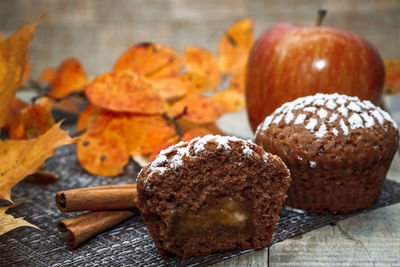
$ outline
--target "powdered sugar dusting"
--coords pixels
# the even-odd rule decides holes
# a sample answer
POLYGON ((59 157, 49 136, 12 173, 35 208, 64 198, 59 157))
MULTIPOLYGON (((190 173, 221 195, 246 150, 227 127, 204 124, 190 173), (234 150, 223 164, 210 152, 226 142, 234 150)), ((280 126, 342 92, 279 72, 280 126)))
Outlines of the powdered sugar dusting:
MULTIPOLYGON (((197 155, 206 149, 207 144, 212 143, 216 143, 216 149, 228 150, 228 151, 232 149, 230 142, 239 143, 242 150, 243 155, 249 158, 253 157, 256 152, 254 149, 256 145, 251 141, 247 141, 231 136, 205 135, 207 136, 194 138, 189 142, 181 142, 168 148, 163 150, 149 163, 147 167, 150 171, 145 180, 146 181, 155 174, 163 175, 169 168, 175 171, 184 164, 184 160, 186 157, 193 158, 197 157, 197 155)), ((268 161, 267 155, 263 155, 264 159, 264 163, 268 161)))
POLYGON ((322 123, 318 130, 315 134, 316 138, 320 139, 321 138, 327 133, 327 128, 325 124, 326 123, 322 123))
POLYGON ((317 108, 315 107, 307 107, 302 110, 306 112, 310 112, 314 113, 315 112, 317 108))
POLYGON ((307 114, 299 114, 295 121, 294 122, 295 125, 302 124, 303 124, 307 116, 305 115, 307 114))
POLYGON ((336 120, 338 116, 338 114, 334 113, 333 112, 328 121, 329 123, 333 123, 335 120, 336 122, 336 120))
POLYGON ((353 114, 352 114, 350 118, 348 120, 351 129, 363 128, 364 127, 362 118, 361 117, 361 116, 356 113, 355 113, 353 114))
POLYGON ((339 123, 344 135, 348 135, 349 133, 349 132, 348 128, 343 119, 341 119, 339 123))
POLYGON ((326 107, 331 110, 334 110, 337 106, 337 104, 332 100, 334 99, 329 99, 327 103, 326 102, 326 107))
POLYGON ((324 119, 328 116, 328 113, 325 109, 321 108, 322 109, 318 110, 317 114, 320 118, 321 119, 323 120, 324 119))
POLYGON ((336 137, 341 133, 344 135, 349 135, 351 130, 362 128, 371 129, 379 125, 384 125, 385 121, 390 122, 397 129, 396 123, 387 112, 374 105, 369 100, 361 101, 356 97, 352 97, 344 95, 334 94, 316 94, 316 95, 299 98, 291 102, 287 102, 270 115, 265 120, 257 129, 256 135, 260 130, 264 131, 273 123, 279 124, 284 119, 285 124, 301 125, 314 134, 317 139, 322 138, 331 132, 336 137), (339 127, 336 127, 338 118, 339 120, 339 127), (320 126, 317 130, 317 126, 320 122, 320 126))
POLYGON ((313 168, 316 166, 316 162, 314 161, 309 161, 310 167, 313 168))
POLYGON ((308 130, 312 132, 314 132, 314 130, 315 126, 319 123, 318 122, 315 118, 311 118, 308 123, 308 124, 304 127, 308 130))
POLYGON ((346 107, 349 109, 356 112, 361 112, 361 108, 360 105, 359 105, 354 102, 350 102, 350 104, 346 107))

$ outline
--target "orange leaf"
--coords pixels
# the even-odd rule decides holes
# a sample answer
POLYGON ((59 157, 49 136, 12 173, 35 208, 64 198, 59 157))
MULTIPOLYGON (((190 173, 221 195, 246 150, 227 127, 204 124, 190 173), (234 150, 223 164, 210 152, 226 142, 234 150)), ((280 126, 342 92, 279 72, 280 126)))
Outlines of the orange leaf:
POLYGON ((193 139, 193 138, 207 136, 205 135, 211 134, 211 132, 205 128, 195 128, 188 131, 183 135, 182 140, 183 141, 189 141, 193 139))
POLYGON ((46 68, 41 74, 39 80, 44 83, 52 83, 54 80, 57 74, 57 68, 46 68))
POLYGON ((212 96, 212 97, 224 106, 226 112, 236 112, 240 110, 245 107, 245 101, 244 96, 243 94, 233 90, 224 90, 219 92, 212 96))
POLYGON ((170 78, 176 77, 182 70, 184 66, 184 58, 181 56, 177 56, 170 61, 170 62, 156 70, 146 75, 146 77, 147 77, 151 79, 170 78))
POLYGON ((236 91, 240 93, 244 93, 245 91, 245 82, 246 76, 247 64, 245 64, 237 70, 236 70, 232 73, 230 77, 229 88, 236 91))
POLYGON ((180 119, 176 122, 178 122, 182 129, 183 133, 185 133, 198 128, 204 128, 212 134, 215 135, 225 135, 225 133, 217 126, 215 122, 207 123, 202 124, 196 123, 182 119, 180 119))
POLYGON ((81 64, 76 58, 70 58, 63 61, 59 67, 55 76, 51 83, 51 88, 49 92, 49 95, 56 98, 61 98, 66 96, 74 92, 83 91, 85 86, 87 82, 86 76, 83 68, 81 64))
POLYGON ((173 141, 168 141, 167 143, 159 145, 160 146, 155 147, 151 153, 148 158, 148 161, 150 161, 161 152, 161 150, 168 148, 168 147, 177 143, 177 140, 171 140, 173 141))
POLYGON ((11 104, 10 111, 9 109, 8 115, 5 122, 4 129, 7 131, 9 131, 9 129, 12 123, 13 123, 19 118, 19 114, 22 110, 28 106, 28 103, 18 98, 14 98, 11 104))
POLYGON ((163 79, 159 79, 151 81, 153 85, 159 93, 164 100, 170 101, 176 99, 185 95, 187 91, 186 83, 183 81, 179 79, 175 78, 161 78, 163 79))
POLYGON ((77 149, 76 151, 78 160, 84 169, 90 173, 95 175, 110 176, 114 176, 123 173, 125 164, 126 166, 129 161, 129 155, 121 136, 114 132, 108 129, 106 129, 94 135, 84 134, 81 136, 77 143, 77 149))
POLYGON ((141 149, 141 153, 144 154, 148 154, 152 152, 154 148, 161 145, 165 143, 176 133, 174 128, 166 125, 164 126, 160 126, 153 129, 148 132, 145 136, 142 142, 141 149))
POLYGON ((11 139, 27 139, 36 138, 43 134, 52 127, 55 123, 49 109, 40 104, 37 104, 26 107, 20 113, 19 117, 10 125, 9 134, 11 139))
POLYGON ((182 117, 183 119, 191 121, 197 123, 204 123, 213 122, 224 114, 224 107, 217 101, 211 98, 200 96, 189 96, 175 103, 170 109, 168 113, 172 117, 182 113, 187 106, 187 114, 182 117))
POLYGON ((26 67, 27 59, 27 51, 32 40, 35 29, 40 20, 30 25, 21 27, 20 30, 9 38, 0 42, 0 128, 4 125, 16 91, 22 83, 23 75, 26 67))
POLYGON ((218 62, 212 53, 205 49, 199 47, 191 46, 187 46, 185 50, 185 55, 187 71, 190 73, 194 73, 204 77, 213 83, 212 87, 214 90, 218 88, 220 81, 220 74, 218 62))
POLYGON ((5 199, 11 201, 10 196, 10 191, 13 186, 27 176, 41 169, 45 160, 52 155, 57 147, 73 143, 75 140, 70 138, 67 131, 62 130, 59 128, 61 123, 58 123, 42 135, 37 138, 26 140, 9 140, 0 142, 0 199, 5 199))
POLYGON ((110 112, 89 103, 82 111, 79 116, 76 127, 78 132, 85 131, 90 134, 95 134, 101 132, 106 126, 112 118, 113 114, 110 112))
POLYGON ((385 85, 384 94, 387 95, 394 95, 400 93, 400 60, 393 59, 389 59, 384 61, 386 77, 385 80, 385 85))
POLYGON ((91 84, 87 86, 85 92, 90 102, 100 107, 114 111, 121 112, 129 112, 143 114, 159 114, 164 112, 167 108, 167 104, 161 97, 153 85, 144 78, 130 71, 125 71, 123 72, 102 74, 95 79, 91 84))
POLYGON ((29 61, 27 61, 25 66, 23 75, 22 79, 21 84, 24 84, 28 79, 32 71, 32 63, 29 61))
POLYGON ((153 129, 159 127, 165 126, 167 125, 166 121, 162 117, 157 115, 152 116, 129 115, 131 116, 118 116, 113 118, 106 127, 117 133, 122 137, 130 155, 133 156, 142 155, 141 147, 144 139, 147 133, 153 129))
POLYGON ((218 49, 219 59, 219 63, 221 70, 225 73, 229 73, 233 72, 241 67, 246 64, 249 52, 252 46, 253 42, 253 29, 252 22, 248 17, 230 26, 223 36, 220 40, 218 49))
POLYGON ((10 208, 12 208, 21 204, 22 202, 23 201, 19 201, 9 206, 4 207, 0 207, 0 235, 1 235, 16 228, 23 226, 27 226, 32 227, 39 229, 38 227, 26 221, 21 217, 22 218, 15 218, 11 215, 4 213, 10 208))
POLYGON ((197 94, 195 95, 201 94, 207 91, 213 90, 213 83, 211 82, 207 79, 201 76, 194 73, 186 73, 179 76, 178 79, 185 84, 186 90, 187 90, 187 94, 189 95, 197 94))
POLYGON ((179 68, 178 74, 179 73, 181 64, 176 62, 174 62, 178 55, 177 51, 173 49, 166 46, 161 45, 152 43, 142 43, 135 45, 121 55, 118 59, 114 66, 114 71, 118 72, 124 70, 130 70, 138 74, 145 75, 155 75, 158 77, 165 77, 166 73, 170 73, 165 70, 172 70, 176 71, 176 68, 179 68), (165 71, 160 74, 159 71, 165 71), (159 73, 158 75, 155 73, 159 73))

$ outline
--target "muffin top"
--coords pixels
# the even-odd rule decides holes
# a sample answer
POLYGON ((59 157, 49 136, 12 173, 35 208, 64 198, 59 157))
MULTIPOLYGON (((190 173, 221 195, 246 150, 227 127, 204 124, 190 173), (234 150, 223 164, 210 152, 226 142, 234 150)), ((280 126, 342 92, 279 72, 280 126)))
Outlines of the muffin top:
POLYGON ((342 135, 349 135, 351 131, 355 129, 366 128, 382 127, 386 128, 390 125, 397 129, 396 123, 387 112, 376 106, 367 100, 362 101, 357 97, 351 97, 346 95, 334 94, 323 94, 319 93, 315 95, 299 98, 291 102, 287 102, 277 109, 260 124, 257 129, 256 134, 260 131, 265 131, 270 125, 282 122, 287 125, 302 125, 307 130, 314 134, 315 138, 318 139, 325 137, 329 132, 335 136, 342 135))
POLYGON ((397 148, 398 138, 398 130, 395 122, 388 113, 367 100, 361 101, 356 97, 337 94, 320 94, 299 98, 291 102, 287 102, 277 109, 258 126, 256 133, 256 143, 261 145, 266 151, 280 156, 289 167, 301 162, 307 162, 308 166, 312 168, 322 164, 327 168, 329 164, 337 163, 334 167, 343 166, 340 164, 359 164, 363 166, 380 160, 384 157, 388 157, 397 148))
POLYGON ((243 140, 233 136, 207 135, 206 136, 195 138, 188 142, 182 141, 161 151, 150 163, 141 170, 138 176, 138 180, 144 178, 144 182, 148 182, 154 176, 164 175, 167 172, 173 171, 175 172, 183 165, 185 160, 201 157, 208 153, 214 153, 218 151, 225 153, 229 153, 233 150, 242 154, 243 157, 248 158, 262 157, 265 162, 268 162, 268 154, 262 148, 255 144, 250 140, 243 140), (146 175, 141 175, 146 171, 146 175))

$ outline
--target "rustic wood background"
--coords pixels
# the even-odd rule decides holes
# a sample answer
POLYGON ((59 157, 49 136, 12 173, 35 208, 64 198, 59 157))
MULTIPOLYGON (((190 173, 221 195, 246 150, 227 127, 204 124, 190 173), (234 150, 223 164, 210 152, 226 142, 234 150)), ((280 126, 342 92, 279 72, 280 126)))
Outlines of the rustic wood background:
MULTIPOLYGON (((400 0, 356 0, 312 0, 306 1, 284 0, 280 1, 210 0, 139 0, 135 1, 119 0, 89 0, 85 1, 59 0, 0 0, 0 31, 5 38, 23 25, 34 21, 45 11, 49 12, 37 29, 30 51, 30 58, 33 64, 33 77, 37 77, 44 68, 58 65, 64 58, 73 56, 80 59, 89 75, 94 75, 110 70, 118 56, 132 45, 139 42, 150 41, 171 46, 182 51, 187 44, 202 46, 216 53, 218 40, 226 28, 234 22, 245 17, 250 17, 254 23, 256 37, 266 28, 278 23, 287 21, 305 25, 315 24, 317 10, 322 7, 328 9, 328 14, 323 24, 354 32, 366 38, 378 49, 383 58, 400 58, 400 0)), ((270 266, 320 266, 324 265, 347 266, 400 266, 400 204, 398 204, 345 220, 334 226, 328 226, 272 246, 269 255, 270 266)), ((264 249, 217 264, 217 266, 267 266, 268 251, 264 249)), ((245 137, 251 136, 248 127, 239 124, 227 115, 223 123, 230 132, 245 137)), ((397 155, 388 178, 400 181, 400 160, 397 155)), ((241 113, 241 118, 245 120, 245 114, 241 113)))
POLYGON ((370 41, 380 52, 383 58, 400 58, 400 1, 396 0, 301 0, 262 1, 258 0, 144 0, 88 0, 84 1, 72 0, 0 0, 0 32, 7 36, 23 25, 34 21, 45 11, 49 12, 37 29, 30 51, 30 57, 34 66, 33 75, 37 76, 44 68, 58 65, 64 58, 73 56, 80 59, 89 75, 95 75, 110 70, 118 56, 132 45, 139 42, 150 41, 171 46, 182 51, 187 44, 202 46, 216 53, 218 40, 226 28, 234 22, 247 16, 253 20, 256 37, 265 29, 280 22, 291 22, 306 25, 315 25, 317 9, 323 7, 329 11, 323 25, 341 28, 357 33, 370 41))

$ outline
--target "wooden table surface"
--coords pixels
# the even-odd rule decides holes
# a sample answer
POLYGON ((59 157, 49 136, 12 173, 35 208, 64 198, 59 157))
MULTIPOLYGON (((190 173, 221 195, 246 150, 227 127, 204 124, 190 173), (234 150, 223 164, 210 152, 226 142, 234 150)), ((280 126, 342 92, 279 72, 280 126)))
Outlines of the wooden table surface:
MULTIPOLYGON (((245 254, 213 265, 214 267, 233 266, 268 266, 268 261, 270 266, 389 266, 400 266, 400 203, 382 208, 341 221, 335 225, 329 225, 270 246, 269 254, 267 248, 245 254)), ((240 120, 245 122, 247 114, 243 111, 226 117, 219 121, 220 126, 227 131, 246 138, 251 138, 252 134, 247 125, 238 125, 234 122, 240 120)), ((400 182, 400 158, 397 152, 390 169, 387 178, 400 182)))

